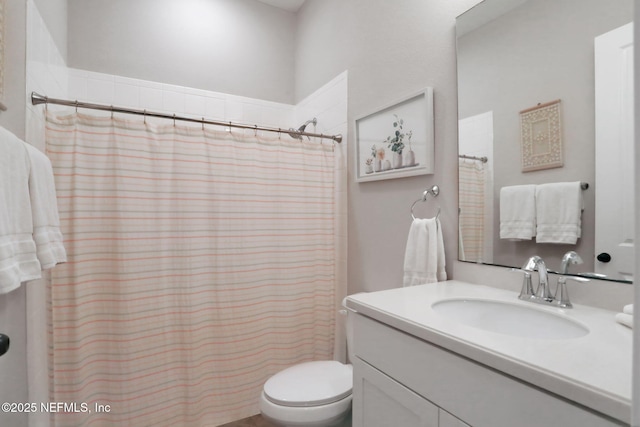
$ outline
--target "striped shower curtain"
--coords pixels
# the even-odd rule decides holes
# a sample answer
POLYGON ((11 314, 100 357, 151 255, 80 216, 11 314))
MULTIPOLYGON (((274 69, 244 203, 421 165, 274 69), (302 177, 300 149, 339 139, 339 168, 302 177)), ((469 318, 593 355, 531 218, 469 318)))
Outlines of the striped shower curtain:
POLYGON ((54 168, 62 224, 69 261, 53 271, 49 295, 50 401, 76 403, 51 416, 54 426, 214 426, 257 413, 262 384, 271 375, 292 363, 333 358, 335 325, 336 271, 334 152, 331 144, 262 136, 177 125, 153 125, 140 121, 77 114, 62 116, 46 114, 46 149, 54 168))
POLYGON ((485 163, 478 161, 468 161, 464 159, 459 159, 459 259, 465 261, 479 262, 483 261, 484 232, 485 212, 485 163))

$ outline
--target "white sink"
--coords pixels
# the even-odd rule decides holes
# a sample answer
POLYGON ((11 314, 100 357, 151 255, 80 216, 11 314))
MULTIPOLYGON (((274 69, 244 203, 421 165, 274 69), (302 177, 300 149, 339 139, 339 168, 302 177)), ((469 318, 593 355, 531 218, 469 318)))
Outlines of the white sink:
POLYGON ((581 323, 560 314, 556 314, 550 311, 533 306, 529 307, 522 304, 480 299, 447 299, 432 303, 432 309, 440 315, 459 323, 492 332, 526 338, 549 339, 566 339, 582 337, 589 333, 589 329, 581 323))

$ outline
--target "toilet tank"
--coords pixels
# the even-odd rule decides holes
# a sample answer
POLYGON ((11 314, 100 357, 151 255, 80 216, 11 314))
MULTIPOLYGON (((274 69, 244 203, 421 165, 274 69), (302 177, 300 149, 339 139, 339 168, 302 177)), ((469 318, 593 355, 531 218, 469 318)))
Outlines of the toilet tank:
POLYGON ((347 363, 351 363, 354 359, 355 355, 353 353, 353 315, 358 312, 346 306, 346 298, 342 300, 342 305, 343 309, 339 311, 342 315, 346 317, 344 324, 345 324, 345 329, 347 344, 347 354, 348 358, 347 363))

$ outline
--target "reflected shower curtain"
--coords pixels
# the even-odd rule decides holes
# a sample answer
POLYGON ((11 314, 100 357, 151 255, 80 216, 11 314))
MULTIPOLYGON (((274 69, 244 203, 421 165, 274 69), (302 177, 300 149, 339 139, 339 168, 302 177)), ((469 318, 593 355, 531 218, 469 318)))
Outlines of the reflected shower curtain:
POLYGON ((478 262, 483 260, 484 233, 485 189, 485 164, 479 161, 467 161, 464 159, 459 159, 459 259, 467 261, 478 262))
POLYGON ((332 144, 263 137, 173 124, 157 126, 140 121, 77 114, 60 116, 47 113, 47 153, 54 166, 60 213, 69 261, 52 272, 49 330, 51 401, 85 403, 90 412, 71 410, 51 415, 54 426, 214 426, 257 413, 262 384, 271 375, 295 362, 333 358, 335 325, 336 263, 334 166, 336 159, 332 144))

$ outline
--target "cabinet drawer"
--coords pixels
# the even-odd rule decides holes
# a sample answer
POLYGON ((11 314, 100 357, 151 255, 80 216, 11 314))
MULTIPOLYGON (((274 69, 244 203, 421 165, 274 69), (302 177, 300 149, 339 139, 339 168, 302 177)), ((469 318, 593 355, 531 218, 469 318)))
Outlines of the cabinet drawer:
POLYGON ((551 394, 494 370, 361 315, 354 315, 354 348, 356 356, 463 421, 473 427, 610 427, 627 425, 551 394))

